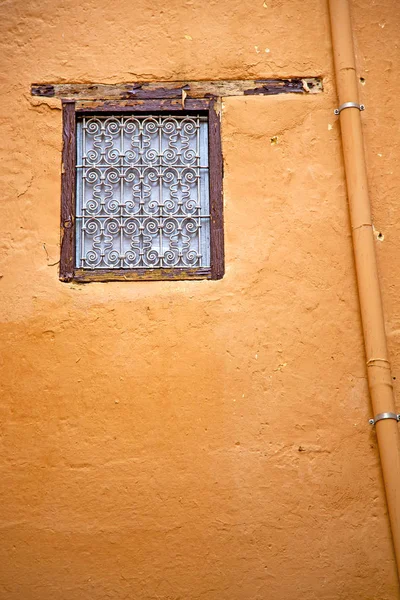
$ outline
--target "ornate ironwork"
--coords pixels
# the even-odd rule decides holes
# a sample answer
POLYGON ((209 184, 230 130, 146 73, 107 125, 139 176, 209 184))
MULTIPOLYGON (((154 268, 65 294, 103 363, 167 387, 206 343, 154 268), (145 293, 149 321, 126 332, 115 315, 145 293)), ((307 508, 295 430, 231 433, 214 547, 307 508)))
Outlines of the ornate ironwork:
POLYGON ((77 122, 77 165, 76 264, 78 268, 91 269, 183 268, 210 267, 210 230, 208 152, 208 118, 198 115, 169 116, 159 115, 82 116, 77 122))

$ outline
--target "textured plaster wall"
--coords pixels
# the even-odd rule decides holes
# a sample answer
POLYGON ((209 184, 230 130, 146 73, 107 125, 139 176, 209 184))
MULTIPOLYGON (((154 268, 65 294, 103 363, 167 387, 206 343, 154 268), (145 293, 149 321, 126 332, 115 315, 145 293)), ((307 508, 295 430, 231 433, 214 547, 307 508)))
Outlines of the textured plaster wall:
MULTIPOLYGON (((374 433, 368 425, 369 407, 337 118, 327 8, 325 0, 261 0, 96 2, 8 1, 1 2, 1 270, 2 328, 1 423, 0 600, 349 600, 399 600, 398 589, 374 433), (60 102, 30 98, 31 82, 115 82, 136 80, 249 78, 284 75, 323 75, 325 90, 322 95, 225 99, 222 120, 225 184, 226 275, 222 281, 65 284, 58 281, 61 124, 60 102)), ((394 0, 352 0, 362 99, 368 107, 363 116, 375 225, 385 238, 377 243, 394 374, 400 376, 399 172, 400 146, 398 127, 400 9, 394 0)))

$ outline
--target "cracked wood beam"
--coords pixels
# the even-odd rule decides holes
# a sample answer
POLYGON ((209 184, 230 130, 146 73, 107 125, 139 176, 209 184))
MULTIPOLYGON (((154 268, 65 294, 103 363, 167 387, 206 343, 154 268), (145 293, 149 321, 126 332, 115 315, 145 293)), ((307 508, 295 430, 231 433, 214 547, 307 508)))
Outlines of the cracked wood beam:
POLYGON ((323 90, 322 77, 294 77, 282 79, 238 80, 204 81, 152 82, 113 84, 81 84, 77 83, 51 84, 32 84, 31 89, 32 96, 53 97, 69 100, 118 100, 141 99, 180 99, 184 93, 186 98, 199 98, 256 95, 273 95, 287 93, 317 93, 323 90))

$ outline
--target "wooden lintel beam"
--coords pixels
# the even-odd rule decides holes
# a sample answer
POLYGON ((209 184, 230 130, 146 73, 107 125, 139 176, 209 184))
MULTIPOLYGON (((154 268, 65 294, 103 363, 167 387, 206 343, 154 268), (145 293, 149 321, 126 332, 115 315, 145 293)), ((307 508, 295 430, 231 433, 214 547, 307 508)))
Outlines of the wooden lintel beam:
POLYGON ((283 79, 237 80, 213 81, 145 82, 114 84, 82 84, 76 83, 54 84, 31 84, 31 94, 35 96, 60 98, 66 100, 118 100, 141 99, 176 99, 184 97, 191 98, 199 98, 256 95, 273 95, 285 93, 317 93, 322 91, 322 77, 294 77, 283 79))

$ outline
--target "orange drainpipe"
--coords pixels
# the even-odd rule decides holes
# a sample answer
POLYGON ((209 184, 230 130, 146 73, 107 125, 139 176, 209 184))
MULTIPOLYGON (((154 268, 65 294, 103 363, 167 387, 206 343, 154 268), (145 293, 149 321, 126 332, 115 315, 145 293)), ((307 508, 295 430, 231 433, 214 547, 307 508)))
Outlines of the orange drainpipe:
POLYGON ((347 103, 359 105, 358 88, 350 13, 348 0, 329 0, 333 50, 340 115, 341 132, 354 253, 365 349, 369 388, 375 423, 387 503, 398 573, 400 575, 400 438, 394 399, 391 370, 388 353, 385 326, 376 259, 369 197, 368 191, 360 108, 356 106, 340 108, 347 103))

